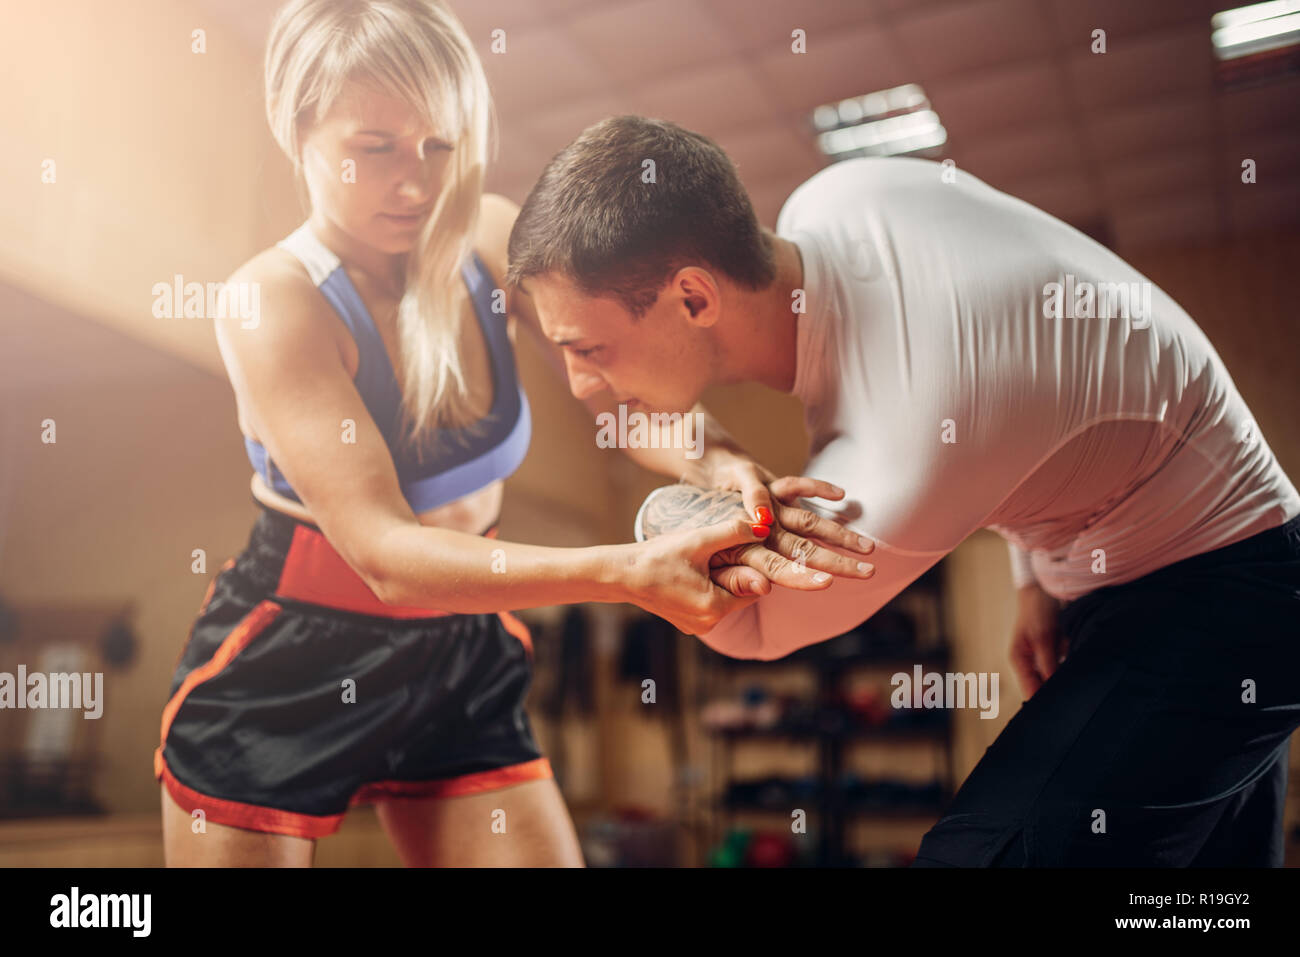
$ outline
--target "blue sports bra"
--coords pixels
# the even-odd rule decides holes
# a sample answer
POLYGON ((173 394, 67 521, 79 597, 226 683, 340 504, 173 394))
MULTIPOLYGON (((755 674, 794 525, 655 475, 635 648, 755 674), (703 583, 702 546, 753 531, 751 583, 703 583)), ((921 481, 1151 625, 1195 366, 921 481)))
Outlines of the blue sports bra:
MULTIPOLYGON (((354 383, 392 453, 402 491, 413 511, 419 513, 455 500, 512 474, 523 461, 531 438, 530 407, 517 375, 512 346, 507 334, 506 316, 491 312, 493 281, 476 252, 461 268, 489 352, 494 385, 491 411, 475 425, 461 429, 432 429, 423 446, 423 463, 399 449, 401 392, 379 331, 337 256, 304 224, 277 244, 301 260, 315 284, 344 321, 357 345, 359 357, 354 383)), ((245 436, 245 445, 251 464, 270 488, 292 500, 301 502, 262 444, 245 436)))

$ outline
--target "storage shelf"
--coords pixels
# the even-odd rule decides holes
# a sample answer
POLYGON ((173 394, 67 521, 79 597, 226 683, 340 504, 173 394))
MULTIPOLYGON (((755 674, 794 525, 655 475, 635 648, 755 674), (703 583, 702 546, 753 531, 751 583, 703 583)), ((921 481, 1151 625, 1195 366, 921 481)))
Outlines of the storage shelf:
POLYGON ((724 729, 708 731, 710 735, 725 741, 786 739, 801 740, 824 740, 829 738, 852 740, 873 740, 903 743, 922 742, 946 742, 951 730, 951 723, 947 722, 929 727, 911 728, 864 727, 834 731, 811 729, 724 729))
MULTIPOLYGON (((845 806, 839 809, 840 813, 859 818, 895 819, 916 818, 936 819, 942 815, 945 805, 900 805, 896 807, 845 806)), ((739 802, 724 802, 719 803, 719 808, 731 812, 779 814, 788 818, 791 809, 739 802)), ((807 812, 813 816, 823 813, 821 802, 810 803, 807 812)))
MULTIPOLYGON (((818 820, 817 858, 825 867, 853 859, 849 843, 860 844, 867 834, 875 845, 897 842, 905 831, 909 845, 941 817, 954 789, 953 744, 954 722, 950 711, 927 713, 920 723, 870 725, 846 706, 851 686, 870 671, 912 672, 918 665, 924 672, 950 672, 953 652, 942 625, 944 597, 941 569, 937 565, 902 594, 910 600, 892 601, 852 632, 801 649, 777 661, 734 659, 700 647, 706 682, 701 700, 717 700, 721 694, 735 693, 740 683, 762 684, 760 676, 781 668, 780 681, 788 688, 792 670, 799 669, 815 678, 815 697, 784 713, 795 718, 794 726, 702 728, 713 747, 723 786, 707 799, 722 820, 711 830, 716 843, 738 815, 787 816, 800 803, 818 820), (816 744, 815 786, 798 798, 739 787, 733 769, 741 742, 788 742, 802 749, 816 744), (942 769, 931 785, 873 792, 870 781, 844 792, 846 762, 857 745, 868 743, 922 747, 941 754, 942 769), (881 798, 898 797, 899 804, 886 804, 881 798), (775 797, 783 806, 768 804, 775 797)), ((886 713, 895 720, 900 716, 891 708, 886 713)))

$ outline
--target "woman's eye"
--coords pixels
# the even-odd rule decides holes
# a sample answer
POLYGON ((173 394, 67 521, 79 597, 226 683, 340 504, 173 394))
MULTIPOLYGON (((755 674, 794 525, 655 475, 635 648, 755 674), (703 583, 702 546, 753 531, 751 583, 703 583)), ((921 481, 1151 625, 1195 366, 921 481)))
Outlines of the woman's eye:
POLYGON ((391 152, 391 147, 379 147, 381 148, 364 149, 363 152, 371 154, 391 152))

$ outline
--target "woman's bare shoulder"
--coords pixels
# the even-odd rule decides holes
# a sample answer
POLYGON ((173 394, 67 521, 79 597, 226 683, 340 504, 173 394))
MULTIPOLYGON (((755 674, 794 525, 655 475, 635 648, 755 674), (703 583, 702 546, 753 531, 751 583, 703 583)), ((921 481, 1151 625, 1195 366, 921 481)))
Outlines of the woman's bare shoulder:
POLYGON ((249 336, 235 336, 235 330, 262 329, 263 335, 255 338, 264 346, 281 340, 289 345, 307 335, 317 335, 320 329, 332 329, 331 325, 321 321, 332 309, 300 261, 286 250, 273 246, 257 253, 236 268, 227 280, 227 285, 238 284, 252 287, 244 299, 257 304, 258 317, 253 321, 234 318, 216 322, 219 343, 228 338, 233 342, 254 339, 249 336))
POLYGON ((314 289, 315 285, 301 261, 290 252, 275 244, 260 251, 238 266, 231 274, 230 281, 248 281, 274 285, 277 292, 294 292, 314 289))

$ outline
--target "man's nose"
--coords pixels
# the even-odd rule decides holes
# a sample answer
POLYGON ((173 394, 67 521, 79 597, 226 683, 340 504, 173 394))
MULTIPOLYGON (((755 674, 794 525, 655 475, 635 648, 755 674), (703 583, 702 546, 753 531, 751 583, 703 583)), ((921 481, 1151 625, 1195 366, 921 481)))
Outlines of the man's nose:
POLYGON ((566 356, 566 369, 572 394, 579 400, 584 400, 601 391, 606 386, 603 378, 579 361, 571 356, 566 356))

